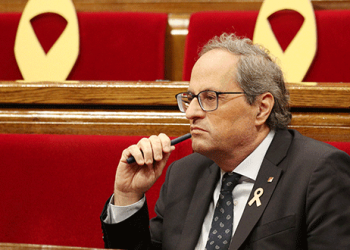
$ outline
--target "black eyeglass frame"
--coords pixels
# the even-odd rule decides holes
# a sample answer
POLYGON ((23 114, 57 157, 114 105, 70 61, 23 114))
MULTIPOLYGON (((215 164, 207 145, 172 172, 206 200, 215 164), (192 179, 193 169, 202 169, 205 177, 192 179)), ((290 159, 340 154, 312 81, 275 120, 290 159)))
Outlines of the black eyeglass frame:
POLYGON ((179 96, 183 94, 187 94, 192 96, 192 102, 193 98, 197 98, 199 104, 202 110, 206 112, 209 112, 217 110, 219 105, 218 103, 219 99, 219 95, 224 94, 247 94, 244 92, 220 92, 212 90, 205 90, 200 92, 196 95, 195 95, 189 92, 182 92, 175 95, 175 99, 176 98, 179 110, 184 113, 187 112, 183 109, 180 108, 184 105, 181 105, 180 107, 180 102, 182 103, 182 98, 179 98, 179 96), (199 98, 200 94, 204 92, 212 92, 216 94, 216 108, 214 109, 208 110, 204 109, 202 103, 201 98, 199 98))

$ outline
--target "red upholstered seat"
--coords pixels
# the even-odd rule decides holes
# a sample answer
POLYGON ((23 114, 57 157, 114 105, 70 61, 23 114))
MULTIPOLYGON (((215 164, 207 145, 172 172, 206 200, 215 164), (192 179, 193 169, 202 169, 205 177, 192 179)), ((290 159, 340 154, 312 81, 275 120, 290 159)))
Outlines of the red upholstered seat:
MULTIPOLYGON (((122 150, 140 139, 140 136, 93 136, 71 135, 30 135, 0 134, 0 201, 0 242, 27 243, 90 247, 103 247, 102 233, 99 219, 104 203, 113 191, 115 172, 122 150)), ((151 216, 155 215, 153 209, 159 194, 160 187, 164 180, 164 173, 146 195, 151 216)), ((176 146, 176 150, 171 153, 169 163, 191 153, 191 141, 187 140, 176 146)))
MULTIPOLYGON (((167 14, 161 13, 128 13, 108 12, 104 13, 98 12, 90 13, 80 12, 78 16, 80 35, 80 51, 79 56, 67 80, 127 80, 138 81, 136 80, 153 81, 159 79, 164 79, 164 62, 165 36, 167 21, 167 14)), ((14 80, 23 79, 16 62, 14 54, 14 47, 17 29, 21 14, 19 13, 1 13, 0 18, 0 32, 1 36, 0 43, 0 80, 14 80)), ((62 26, 62 20, 52 18, 44 15, 36 18, 35 22, 32 22, 39 39, 43 45, 49 44, 52 38, 50 34, 45 37, 48 32, 54 32, 62 26)))
MULTIPOLYGON (((122 150, 142 138, 137 136, 54 135, 0 134, 0 184, 1 188, 0 197, 0 242, 27 243, 90 247, 103 247, 102 235, 99 218, 103 206, 108 197, 112 194, 115 172, 122 150)), ((155 215, 154 208, 160 189, 165 177, 165 172, 146 194, 151 217, 155 215)), ((191 141, 187 140, 176 146, 176 150, 170 155, 169 163, 181 158, 192 152, 191 141)), ((328 142, 331 144, 350 154, 350 142, 328 142)))
POLYGON ((326 142, 329 144, 345 152, 350 155, 350 142, 326 142))
MULTIPOLYGON (((347 61, 350 56, 350 46, 349 48, 350 35, 348 28, 350 21, 350 10, 321 10, 315 12, 317 28, 318 43, 318 47, 316 55, 304 79, 307 82, 350 82, 350 72, 347 61)), ((197 54, 200 48, 211 38, 224 32, 230 33, 234 32, 239 36, 245 36, 252 39, 256 21, 258 15, 258 11, 247 11, 245 12, 203 12, 195 13, 190 17, 189 31, 186 42, 183 75, 183 80, 189 80, 192 68, 197 58, 197 54)), ((288 12, 284 22, 280 22, 282 14, 277 14, 270 19, 271 25, 282 48, 286 47, 290 39, 290 30, 294 30, 300 23, 300 14, 288 12)))

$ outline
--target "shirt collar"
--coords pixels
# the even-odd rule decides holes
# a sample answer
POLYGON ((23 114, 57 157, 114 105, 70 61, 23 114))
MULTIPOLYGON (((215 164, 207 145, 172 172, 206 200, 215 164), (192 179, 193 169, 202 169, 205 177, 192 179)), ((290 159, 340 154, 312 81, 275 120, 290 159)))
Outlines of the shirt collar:
POLYGON ((266 153, 273 139, 275 134, 275 130, 271 130, 264 140, 260 143, 258 147, 246 158, 235 168, 233 172, 237 173, 243 176, 253 180, 255 181, 262 163, 266 153))

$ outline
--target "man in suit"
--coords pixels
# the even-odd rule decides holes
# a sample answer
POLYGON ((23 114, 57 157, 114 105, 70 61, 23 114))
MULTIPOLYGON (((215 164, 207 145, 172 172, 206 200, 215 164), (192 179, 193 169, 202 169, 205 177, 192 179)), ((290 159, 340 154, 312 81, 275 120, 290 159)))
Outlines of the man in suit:
POLYGON ((193 69, 188 91, 177 95, 179 109, 185 113, 191 124, 192 146, 194 153, 170 165, 155 208, 157 216, 149 222, 146 200, 144 194, 160 176, 173 147, 165 133, 145 139, 123 151, 116 173, 114 194, 107 202, 101 216, 105 246, 112 248, 135 249, 253 249, 258 250, 291 249, 350 249, 350 156, 331 146, 303 136, 296 131, 286 129, 291 117, 288 107, 289 95, 280 69, 263 48, 252 44, 249 39, 240 39, 233 35, 224 34, 211 40, 203 49, 193 69), (130 165, 125 161, 131 154, 137 162, 130 165))

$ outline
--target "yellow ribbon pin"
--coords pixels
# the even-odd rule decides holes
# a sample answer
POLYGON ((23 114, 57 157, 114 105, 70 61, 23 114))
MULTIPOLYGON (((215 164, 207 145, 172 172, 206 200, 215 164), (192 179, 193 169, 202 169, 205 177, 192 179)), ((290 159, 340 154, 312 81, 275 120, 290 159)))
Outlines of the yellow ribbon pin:
POLYGON ((248 204, 249 204, 250 207, 254 202, 256 202, 257 207, 261 206, 261 204, 260 197, 261 197, 263 193, 263 189, 261 188, 257 188, 259 189, 256 189, 254 193, 254 197, 250 200, 248 204))

